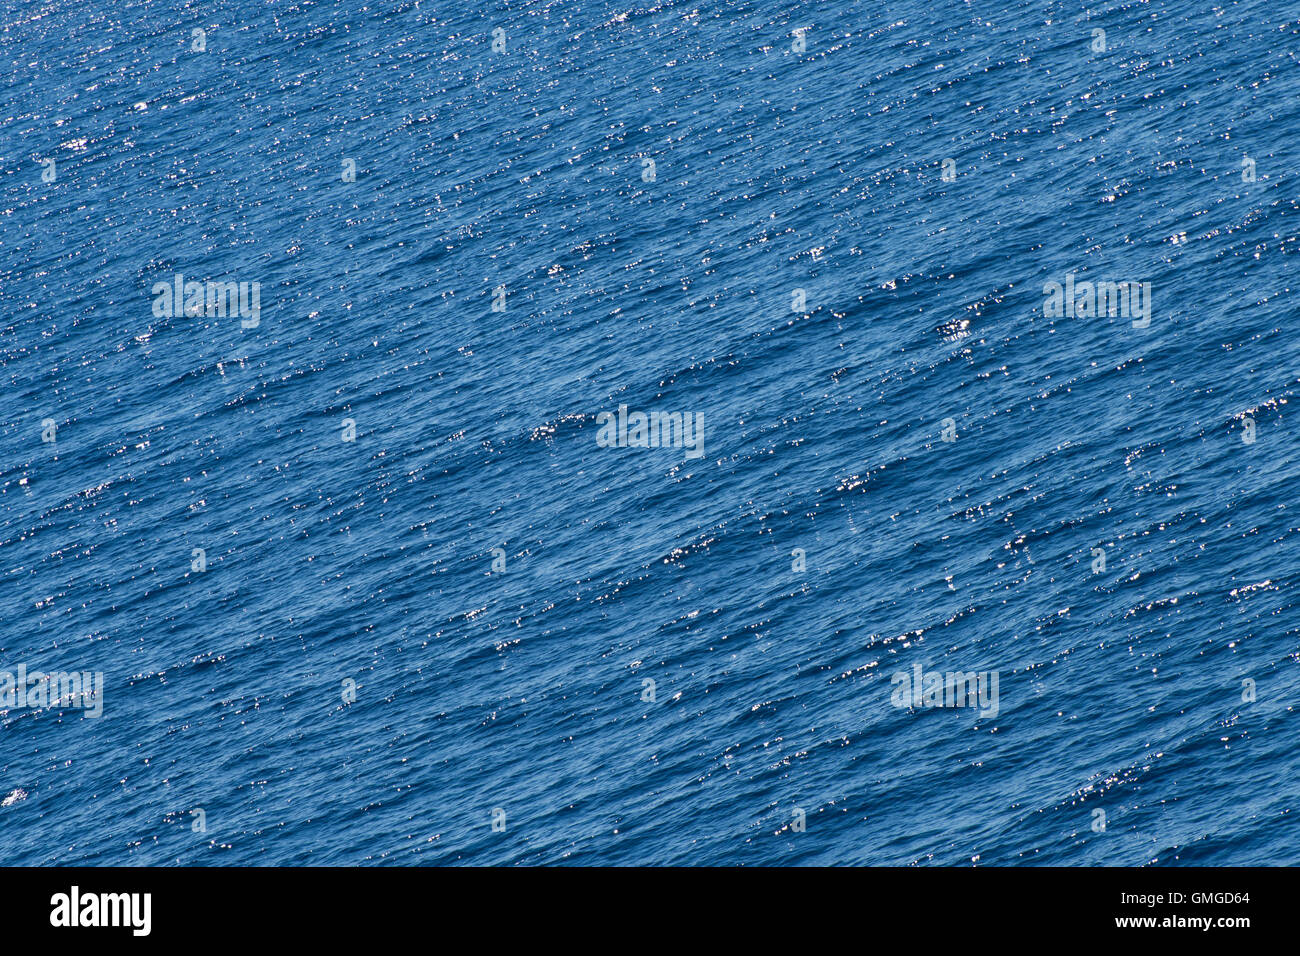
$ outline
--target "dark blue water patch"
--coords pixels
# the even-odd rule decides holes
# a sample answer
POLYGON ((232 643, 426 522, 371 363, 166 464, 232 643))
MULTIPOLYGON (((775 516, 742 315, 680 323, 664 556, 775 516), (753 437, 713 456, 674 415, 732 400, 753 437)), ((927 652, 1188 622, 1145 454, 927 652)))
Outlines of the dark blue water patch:
POLYGON ((9 15, 0 37, 7 150, 0 150, 0 362, 7 401, 0 416, 1 667, 103 672, 104 715, 75 705, 0 707, 9 746, 0 773, 6 856, 13 863, 1199 865, 1288 863, 1296 856, 1293 710, 1298 652, 1290 411, 1297 396, 1295 315, 1297 30, 1279 11, 1158 2, 947 9, 825 1, 777 11, 758 4, 633 6, 257 5, 227 0, 198 14, 155 5, 68 7, 9 15), (618 408, 699 416, 703 450, 602 446, 598 415, 618 408), (154 314, 154 283, 259 282, 261 319, 154 314), (895 675, 996 670, 999 708, 895 706, 895 675), (1125 315, 1049 314, 1045 285, 1150 281, 1150 326, 1125 315))

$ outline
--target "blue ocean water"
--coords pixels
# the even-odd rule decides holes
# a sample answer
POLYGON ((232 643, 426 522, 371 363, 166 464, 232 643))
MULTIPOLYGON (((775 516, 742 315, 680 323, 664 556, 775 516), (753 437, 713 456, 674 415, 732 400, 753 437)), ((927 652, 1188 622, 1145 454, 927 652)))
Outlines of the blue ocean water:
POLYGON ((1300 611, 1297 607, 1297 309, 1300 5, 1289 2, 929 3, 514 3, 9 0, 0 17, 3 128, 0 134, 0 670, 102 672, 101 717, 82 699, 13 703, 0 713, 0 846, 7 864, 1283 864, 1300 855, 1300 611), (1150 283, 1149 326, 1126 315, 1050 314, 1043 288, 1066 279, 1150 283), (895 674, 996 671, 997 711, 897 704, 895 674), (620 408, 692 414, 702 449, 603 447, 601 414, 620 408), (260 284, 258 316, 172 314, 153 289, 175 277, 260 284))

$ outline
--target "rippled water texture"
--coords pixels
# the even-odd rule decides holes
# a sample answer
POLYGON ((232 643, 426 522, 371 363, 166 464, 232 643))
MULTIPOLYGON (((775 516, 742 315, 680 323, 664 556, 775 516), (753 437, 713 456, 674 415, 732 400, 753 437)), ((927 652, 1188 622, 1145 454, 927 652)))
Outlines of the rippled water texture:
POLYGON ((3 8, 0 158, 0 671, 103 673, 102 717, 87 716, 88 695, 2 708, 0 847, 8 864, 1249 864, 1296 863, 1300 668, 1296 431, 1300 8, 1289 2, 955 3, 336 3, 20 0, 3 8), (897 681, 916 669, 997 673, 996 709, 896 705, 897 681), (1150 322, 1047 308, 1044 286, 1071 281, 1150 282, 1150 322), (701 449, 604 447, 604 411, 690 413, 701 449), (154 289, 187 280, 259 284, 257 314, 176 314, 154 289))

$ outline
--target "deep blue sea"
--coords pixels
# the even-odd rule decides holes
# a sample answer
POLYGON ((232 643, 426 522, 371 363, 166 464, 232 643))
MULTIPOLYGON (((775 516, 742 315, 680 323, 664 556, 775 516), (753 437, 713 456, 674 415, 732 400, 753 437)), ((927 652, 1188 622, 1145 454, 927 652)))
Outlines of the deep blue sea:
POLYGON ((1300 473, 1295 414, 1300 391, 1300 1, 579 3, 3 0, 0 30, 0 672, 28 675, 0 709, 0 856, 6 864, 1213 865, 1300 863, 1300 473), (917 674, 977 673, 996 701, 897 697, 917 674), (256 309, 185 308, 191 282, 257 284, 256 309), (32 673, 103 674, 98 694, 43 695, 32 673), (1124 298, 1055 309, 1046 290, 1069 281, 1075 291, 1113 282, 1124 298), (654 417, 658 447, 637 447, 637 412, 654 417))

